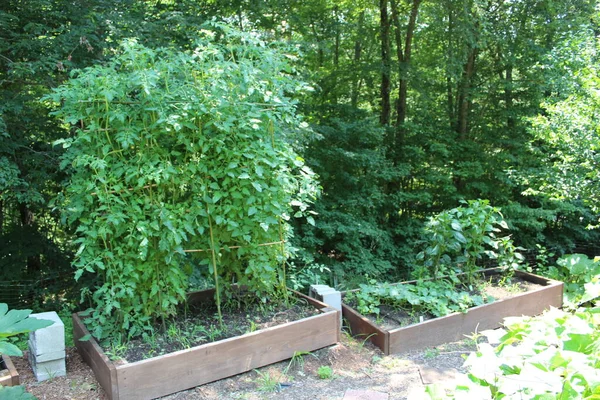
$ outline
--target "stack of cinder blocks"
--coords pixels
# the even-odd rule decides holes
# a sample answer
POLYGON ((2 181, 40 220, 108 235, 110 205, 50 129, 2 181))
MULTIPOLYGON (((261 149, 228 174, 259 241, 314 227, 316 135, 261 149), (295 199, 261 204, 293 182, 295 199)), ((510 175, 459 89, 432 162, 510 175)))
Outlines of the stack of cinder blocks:
MULTIPOLYGON (((331 307, 341 311, 342 309, 341 293, 327 285, 315 284, 310 286, 309 293, 309 297, 311 297, 321 301, 331 307)), ((340 324, 342 318, 340 313, 340 324)))
POLYGON ((64 325, 56 312, 46 312, 44 313, 32 314, 28 317, 53 321, 53 324, 45 328, 39 329, 29 334, 29 361, 37 380, 42 381, 53 378, 66 375, 65 352, 65 342, 64 325))

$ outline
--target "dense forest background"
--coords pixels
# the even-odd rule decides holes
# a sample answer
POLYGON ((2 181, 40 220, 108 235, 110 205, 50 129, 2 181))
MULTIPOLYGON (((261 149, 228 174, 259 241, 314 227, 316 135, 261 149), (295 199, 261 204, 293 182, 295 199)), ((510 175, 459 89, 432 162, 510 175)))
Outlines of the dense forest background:
POLYGON ((285 42, 299 77, 315 89, 296 100, 313 133, 290 136, 290 142, 319 176, 323 194, 315 205, 316 221, 296 220, 294 244, 298 249, 293 279, 309 279, 317 273, 337 284, 349 284, 356 276, 401 277, 413 260, 424 220, 430 215, 458 205, 461 199, 487 199, 502 210, 515 242, 527 249, 548 248, 565 253, 579 243, 595 243, 598 237, 600 137, 600 85, 599 70, 600 8, 591 0, 245 0, 213 1, 136 0, 3 0, 0 11, 0 282, 42 279, 73 282, 71 234, 61 223, 56 203, 69 171, 60 168, 61 147, 52 144, 71 133, 50 115, 51 105, 39 99, 69 78, 72 70, 109 61, 119 40, 132 37, 148 47, 190 48, 202 24, 215 18, 243 30, 259 32, 267 42, 285 42))

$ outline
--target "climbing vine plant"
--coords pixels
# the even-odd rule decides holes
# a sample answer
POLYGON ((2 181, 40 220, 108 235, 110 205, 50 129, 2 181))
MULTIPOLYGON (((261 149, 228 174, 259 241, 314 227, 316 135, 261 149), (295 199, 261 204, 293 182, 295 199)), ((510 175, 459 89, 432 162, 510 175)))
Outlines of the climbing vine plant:
POLYGON ((74 135, 61 141, 66 150, 62 166, 72 170, 71 180, 64 194, 64 219, 77 229, 76 279, 86 272, 97 274, 102 284, 90 291, 96 306, 88 319, 95 337, 102 338, 118 335, 137 336, 153 323, 174 314, 177 305, 184 301, 192 264, 206 265, 216 285, 218 309, 232 282, 243 285, 261 299, 285 293, 285 260, 288 255, 285 240, 291 233, 286 222, 290 217, 306 217, 313 222, 306 210, 318 192, 312 173, 288 145, 290 131, 306 126, 298 116, 289 94, 306 89, 296 80, 282 49, 266 44, 256 35, 238 32, 224 25, 213 25, 203 31, 193 52, 146 48, 134 40, 125 41, 110 63, 75 72, 71 80, 46 99, 62 103, 56 114, 73 126, 74 135))

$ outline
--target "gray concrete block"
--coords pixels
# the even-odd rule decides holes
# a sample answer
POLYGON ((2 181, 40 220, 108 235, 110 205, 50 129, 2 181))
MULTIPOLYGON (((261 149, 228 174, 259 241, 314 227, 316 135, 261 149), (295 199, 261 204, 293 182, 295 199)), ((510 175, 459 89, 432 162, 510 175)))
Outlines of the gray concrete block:
POLYGON ((29 360, 33 370, 35 376, 38 382, 62 376, 66 376, 66 365, 64 357, 61 359, 35 363, 33 357, 30 352, 29 360))
MULTIPOLYGON (((341 293, 327 285, 322 285, 311 285, 309 289, 309 296, 316 299, 321 301, 331 307, 338 310, 342 311, 342 306, 341 293)), ((341 313, 340 315, 340 323, 341 321, 341 313)), ((339 326, 342 326, 341 322, 339 326)))
POLYGON ((39 319, 50 320, 54 322, 53 324, 45 328, 39 329, 29 334, 29 341, 35 345, 33 350, 37 355, 56 352, 65 350, 65 339, 64 324, 60 319, 56 312, 45 312, 43 313, 31 314, 28 318, 35 318, 39 319))
POLYGON ((66 357, 66 353, 65 349, 51 352, 41 353, 37 350, 36 344, 30 340, 28 342, 29 354, 34 358, 35 362, 42 362, 54 360, 66 357))

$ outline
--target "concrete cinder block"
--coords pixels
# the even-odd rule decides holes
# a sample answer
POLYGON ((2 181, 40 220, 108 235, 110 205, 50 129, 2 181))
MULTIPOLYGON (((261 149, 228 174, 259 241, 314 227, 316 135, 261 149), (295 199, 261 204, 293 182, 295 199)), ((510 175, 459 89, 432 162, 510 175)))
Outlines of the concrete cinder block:
MULTIPOLYGON (((331 307, 341 311, 342 307, 341 293, 327 285, 322 285, 312 285, 309 289, 309 296, 316 299, 321 301, 331 307)), ((341 313, 340 316, 340 326, 342 326, 341 321, 341 313)))
POLYGON ((34 358, 36 362, 44 362, 58 359, 66 357, 66 352, 64 349, 51 352, 42 353, 38 351, 37 346, 36 348, 36 343, 29 339, 28 344, 29 352, 34 358))
POLYGON ((38 355, 60 351, 64 351, 65 347, 65 338, 64 325, 56 312, 45 312, 43 313, 31 314, 28 318, 35 318, 39 319, 50 320, 54 322, 53 324, 45 328, 39 329, 29 334, 29 341, 35 345, 33 351, 38 355))
POLYGON ((66 364, 64 358, 43 362, 37 362, 37 364, 33 358, 30 352, 29 360, 33 370, 35 376, 38 382, 62 376, 66 376, 66 364))
POLYGON ((39 329, 29 334, 29 361, 37 380, 42 381, 52 378, 66 375, 65 352, 65 339, 64 324, 60 319, 56 312, 46 312, 44 313, 32 314, 28 317, 53 321, 53 324, 45 328, 39 329))

